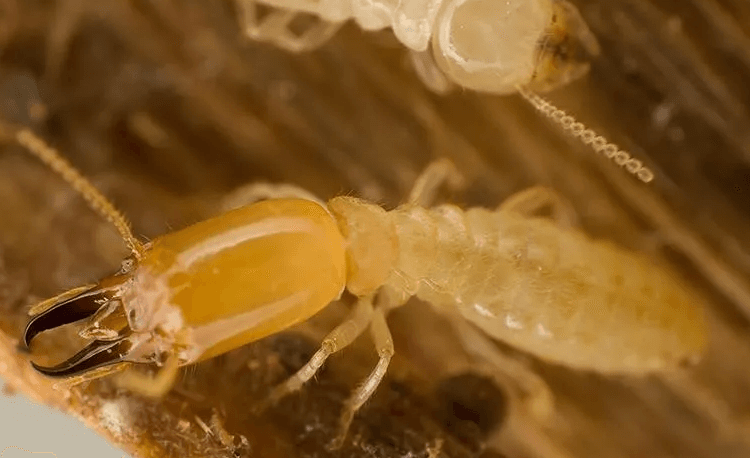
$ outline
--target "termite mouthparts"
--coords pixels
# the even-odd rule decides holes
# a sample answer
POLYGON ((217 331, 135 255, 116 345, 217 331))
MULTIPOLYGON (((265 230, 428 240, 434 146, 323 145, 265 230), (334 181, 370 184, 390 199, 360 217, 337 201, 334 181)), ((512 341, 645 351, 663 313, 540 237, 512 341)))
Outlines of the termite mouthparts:
MULTIPOLYGON (((31 317, 25 329, 23 337, 23 343, 26 349, 30 349, 32 341, 39 333, 94 317, 102 308, 104 304, 108 304, 115 300, 116 289, 105 286, 106 281, 99 284, 76 289, 74 295, 63 299, 44 311, 31 317)), ((54 366, 44 366, 31 362, 32 366, 39 372, 50 377, 69 377, 128 360, 126 358, 135 343, 129 339, 132 335, 130 328, 123 323, 119 330, 107 336, 100 335, 72 357, 54 366)), ((112 276, 113 286, 124 278, 121 276, 112 276)))

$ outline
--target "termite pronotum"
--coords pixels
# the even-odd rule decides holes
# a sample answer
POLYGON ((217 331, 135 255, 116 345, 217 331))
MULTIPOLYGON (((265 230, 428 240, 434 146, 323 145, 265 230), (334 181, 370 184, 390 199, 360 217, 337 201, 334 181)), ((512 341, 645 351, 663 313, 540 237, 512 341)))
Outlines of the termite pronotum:
POLYGON ((465 88, 501 95, 518 93, 543 115, 559 125, 567 132, 615 162, 646 183, 654 178, 653 172, 641 162, 538 95, 534 91, 547 91, 561 86, 584 75, 590 67, 585 57, 599 54, 599 47, 596 39, 575 7, 566 0, 252 0, 235 0, 242 12, 243 25, 248 36, 256 40, 270 42, 286 50, 298 52, 318 47, 331 37, 346 20, 352 19, 365 30, 375 30, 390 27, 399 41, 409 49, 415 69, 426 85, 438 92, 445 92, 454 83, 465 88), (298 34, 293 30, 294 21, 303 12, 321 19, 298 34))
POLYGON ((69 359, 51 367, 33 366, 46 376, 88 379, 119 371, 134 363, 154 364, 160 368, 154 377, 134 370, 119 374, 125 386, 146 395, 159 396, 170 390, 179 367, 204 360, 278 332, 307 319, 339 297, 345 288, 359 298, 346 319, 324 339, 319 350, 296 374, 270 394, 271 403, 300 388, 333 355, 369 327, 380 361, 345 404, 335 445, 340 445, 355 413, 368 400, 383 379, 395 350, 385 316, 414 295, 473 329, 477 336, 504 341, 547 361, 582 370, 636 375, 662 370, 700 354, 706 340, 702 312, 680 282, 644 256, 603 241, 594 241, 568 223, 572 216, 564 201, 550 189, 535 187, 510 197, 496 210, 477 208, 463 210, 451 204, 428 208, 438 186, 459 176, 449 161, 442 159, 429 166, 416 182, 406 204, 390 211, 355 197, 340 196, 323 203, 304 190, 291 186, 258 186, 245 197, 256 202, 142 243, 132 233, 126 220, 106 198, 53 149, 26 128, 14 132, 14 139, 73 186, 95 210, 112 222, 132 252, 117 274, 59 295, 32 308, 22 342, 28 347, 44 331, 81 321, 79 334, 91 342, 69 359), (552 206, 552 219, 533 216, 544 206, 552 206))

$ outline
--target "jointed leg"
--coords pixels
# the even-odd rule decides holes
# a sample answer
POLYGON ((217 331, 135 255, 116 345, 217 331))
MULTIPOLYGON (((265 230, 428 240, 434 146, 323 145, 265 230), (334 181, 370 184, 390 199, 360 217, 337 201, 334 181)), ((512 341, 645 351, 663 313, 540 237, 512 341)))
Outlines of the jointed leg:
POLYGON ((425 170, 418 177, 411 191, 407 203, 426 207, 432 204, 436 193, 439 187, 447 182, 449 186, 456 188, 461 186, 463 182, 463 178, 454 165, 448 158, 441 158, 429 164, 425 170))
POLYGON ((411 59, 413 69, 422 82, 432 91, 440 95, 445 95, 453 88, 454 84, 449 80, 445 74, 439 67, 435 60, 432 49, 430 48, 424 51, 411 51, 409 53, 411 59))
POLYGON ((258 406, 257 410, 262 410, 289 394, 296 391, 316 373, 322 366, 328 357, 352 343, 370 323, 373 315, 372 297, 362 297, 357 303, 345 321, 338 326, 325 337, 320 348, 313 356, 307 364, 285 382, 274 389, 266 400, 258 406))
POLYGON ((327 42, 341 27, 343 23, 335 23, 326 21, 318 18, 316 23, 309 26, 305 31, 298 35, 287 29, 285 34, 279 35, 275 41, 276 45, 292 52, 302 52, 315 49, 327 42))
POLYGON ((340 422, 340 426, 339 435, 335 438, 331 444, 331 448, 339 448, 343 443, 354 415, 365 402, 370 398, 381 382, 387 371, 391 359, 394 353, 393 341, 385 319, 385 314, 382 308, 378 307, 373 313, 370 328, 375 346, 379 356, 379 360, 376 366, 370 374, 345 403, 340 422))
POLYGON ((256 0, 243 0, 238 3, 244 17, 244 25, 247 35, 256 40, 271 42, 280 47, 293 52, 300 52, 313 49, 323 44, 338 31, 343 23, 334 23, 319 19, 305 30, 298 34, 290 29, 291 23, 299 13, 290 9, 286 9, 270 6, 270 12, 261 18, 258 13, 259 6, 256 0))
POLYGON ((499 206, 498 210, 518 213, 524 216, 532 216, 547 206, 551 208, 553 220, 562 226, 571 227, 576 225, 576 214, 569 202, 552 189, 540 186, 536 186, 512 195, 499 206))
POLYGON ((156 374, 152 376, 141 372, 136 372, 132 369, 118 375, 116 382, 119 387, 132 391, 145 396, 156 398, 161 397, 170 391, 174 384, 179 372, 179 364, 177 355, 173 353, 168 356, 163 366, 159 368, 156 374))

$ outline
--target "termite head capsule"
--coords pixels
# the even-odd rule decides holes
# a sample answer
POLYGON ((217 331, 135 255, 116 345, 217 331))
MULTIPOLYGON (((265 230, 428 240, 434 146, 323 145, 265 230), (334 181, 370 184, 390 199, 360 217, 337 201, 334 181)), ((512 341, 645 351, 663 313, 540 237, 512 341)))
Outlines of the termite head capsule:
POLYGON ((143 248, 137 261, 126 262, 120 272, 92 286, 72 290, 35 307, 24 334, 26 347, 42 332, 86 319, 79 331, 80 336, 92 342, 65 362, 51 367, 34 366, 41 372, 50 376, 67 377, 123 362, 164 364, 167 360, 183 365, 201 361, 254 341, 305 320, 341 295, 346 281, 345 244, 334 219, 327 209, 315 202, 299 199, 278 199, 254 203, 157 238, 143 248))
POLYGON ((443 72, 460 85, 471 89, 499 94, 512 94, 521 86, 536 90, 549 90, 582 76, 589 69, 585 58, 598 54, 598 43, 575 8, 563 0, 511 0, 500 2, 492 0, 450 0, 445 2, 433 35, 433 50, 436 61, 443 72))

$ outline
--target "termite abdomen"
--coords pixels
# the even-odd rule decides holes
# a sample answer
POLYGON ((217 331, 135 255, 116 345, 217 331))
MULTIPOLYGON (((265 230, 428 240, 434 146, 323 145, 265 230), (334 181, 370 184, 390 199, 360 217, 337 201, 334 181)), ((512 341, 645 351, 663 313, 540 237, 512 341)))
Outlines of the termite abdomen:
POLYGON ((686 288, 663 267, 636 253, 630 252, 610 243, 592 240, 578 230, 561 228, 549 219, 524 217, 516 213, 475 208, 465 211, 450 205, 435 208, 405 207, 390 213, 399 241, 399 259, 387 284, 412 294, 439 307, 458 308, 462 315, 489 335, 547 360, 571 367, 609 373, 644 373, 671 367, 701 351, 705 343, 703 315, 686 288))

